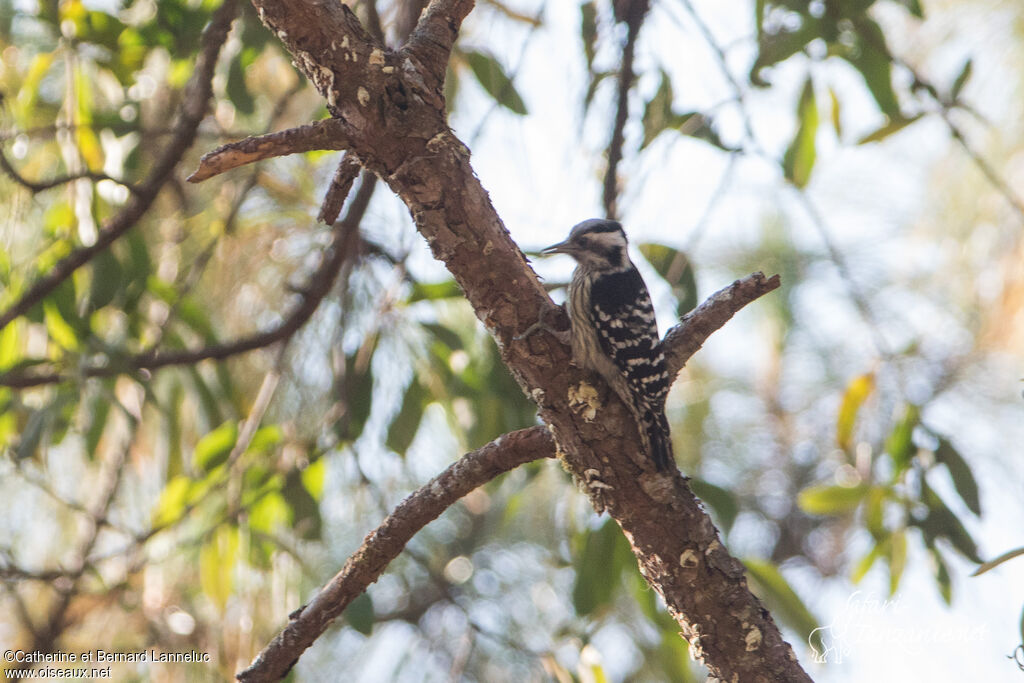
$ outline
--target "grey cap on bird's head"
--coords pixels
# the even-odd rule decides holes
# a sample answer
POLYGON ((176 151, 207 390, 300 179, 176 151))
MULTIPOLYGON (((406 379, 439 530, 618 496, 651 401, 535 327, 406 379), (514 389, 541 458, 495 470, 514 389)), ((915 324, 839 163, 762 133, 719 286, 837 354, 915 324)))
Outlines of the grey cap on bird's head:
POLYGON ((583 247, 577 239, 584 234, 589 234, 613 232, 619 232, 625 237, 622 225, 617 221, 605 219, 594 218, 582 221, 573 227, 567 239, 543 249, 541 253, 545 255, 563 253, 571 255, 579 251, 583 247))

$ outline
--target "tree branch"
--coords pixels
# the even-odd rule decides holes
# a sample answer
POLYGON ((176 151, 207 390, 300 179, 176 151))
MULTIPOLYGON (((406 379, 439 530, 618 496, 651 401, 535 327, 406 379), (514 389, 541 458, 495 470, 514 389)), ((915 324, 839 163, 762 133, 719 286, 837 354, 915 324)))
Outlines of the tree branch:
POLYGON ((465 455, 428 483, 406 498, 376 529, 366 536, 362 545, 348 560, 342 570, 306 605, 290 615, 291 621, 256 658, 251 666, 237 675, 238 680, 247 682, 280 680, 287 673, 301 655, 346 608, 348 604, 378 578, 416 533, 470 491, 525 463, 555 455, 554 441, 545 426, 538 426, 511 433, 465 455))
POLYGON ((691 356, 699 350, 710 335, 730 320, 735 313, 756 299, 780 287, 780 279, 777 274, 767 278, 759 271, 718 291, 699 306, 684 316, 681 321, 667 332, 662 342, 670 376, 674 378, 681 370, 691 356))
POLYGON ((197 170, 187 177, 188 182, 197 183, 232 169, 264 159, 317 150, 342 150, 348 147, 345 123, 336 119, 325 119, 313 123, 269 134, 249 137, 240 141, 224 145, 202 156, 197 170))
MULTIPOLYGON (((496 340, 503 362, 538 407, 540 417, 553 429, 567 467, 584 486, 596 509, 609 511, 629 539, 646 579, 663 597, 696 656, 703 659, 716 678, 756 683, 809 680, 765 608, 748 590, 742 565, 727 553, 716 530, 679 473, 659 474, 640 450, 636 424, 627 408, 598 378, 571 365, 568 348, 547 334, 520 337, 553 303, 504 226, 470 165, 468 149, 448 128, 437 69, 425 65, 414 49, 390 53, 381 50, 344 7, 324 0, 277 2, 253 0, 264 22, 276 32, 327 99, 332 114, 350 124, 351 150, 401 197, 434 255, 449 269, 481 321, 496 340), (580 407, 581 389, 597 384, 597 398, 580 407), (331 41, 347 41, 341 57, 331 41)), ((446 7, 469 7, 459 0, 435 0, 425 16, 443 17, 446 7)), ((294 628, 278 638, 299 651, 312 642, 307 632, 299 641, 294 628)), ((430 54, 444 53, 444 44, 427 49, 430 54)), ((288 662, 277 662, 273 671, 285 671, 288 662)))
POLYGON ((633 68, 636 43, 640 29, 649 6, 648 0, 618 0, 614 3, 616 19, 627 24, 627 36, 622 51, 621 63, 618 78, 616 111, 607 153, 608 163, 604 179, 603 192, 603 202, 607 219, 615 219, 618 215, 618 166, 623 157, 624 131, 625 124, 628 118, 629 94, 635 79, 633 68))
POLYGON ((186 87, 173 136, 156 161, 148 176, 121 210, 104 224, 94 244, 76 250, 56 263, 47 274, 41 277, 12 305, 0 315, 0 329, 6 327, 11 321, 24 314, 45 297, 76 270, 87 263, 135 225, 149 209, 162 187, 170 178, 185 152, 194 141, 199 124, 204 117, 212 94, 212 78, 217 59, 237 12, 237 0, 223 0, 222 4, 213 14, 200 39, 200 48, 193 74, 186 87))

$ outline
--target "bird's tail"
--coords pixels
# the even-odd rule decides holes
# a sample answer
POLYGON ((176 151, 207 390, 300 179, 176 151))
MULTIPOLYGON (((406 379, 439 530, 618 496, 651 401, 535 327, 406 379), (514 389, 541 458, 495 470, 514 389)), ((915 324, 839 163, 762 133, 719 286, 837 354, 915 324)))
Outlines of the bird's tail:
POLYGON ((639 412, 641 419, 640 427, 647 452, 652 459, 657 470, 661 472, 668 472, 675 467, 675 463, 668 422, 663 408, 650 406, 643 406, 639 412))

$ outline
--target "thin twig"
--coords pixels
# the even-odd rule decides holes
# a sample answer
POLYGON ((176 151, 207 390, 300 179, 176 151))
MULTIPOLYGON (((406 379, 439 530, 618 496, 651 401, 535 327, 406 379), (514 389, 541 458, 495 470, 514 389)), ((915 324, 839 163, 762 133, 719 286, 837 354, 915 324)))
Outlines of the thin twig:
POLYGON ((616 219, 618 215, 618 166, 623 157, 624 131, 629 111, 629 93, 635 79, 633 65, 637 38, 648 8, 648 0, 623 0, 630 7, 624 19, 627 25, 627 36, 622 51, 621 64, 618 76, 617 101, 612 133, 607 150, 608 163, 603 182, 603 202, 606 218, 616 219))

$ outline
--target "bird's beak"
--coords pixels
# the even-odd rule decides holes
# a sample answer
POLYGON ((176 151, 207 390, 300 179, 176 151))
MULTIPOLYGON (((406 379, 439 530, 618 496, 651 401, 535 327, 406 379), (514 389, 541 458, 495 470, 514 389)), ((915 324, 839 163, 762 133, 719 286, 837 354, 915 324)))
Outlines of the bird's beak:
POLYGON ((572 254, 575 250, 573 246, 567 240, 555 244, 541 250, 541 255, 548 255, 561 253, 568 254, 572 254))

